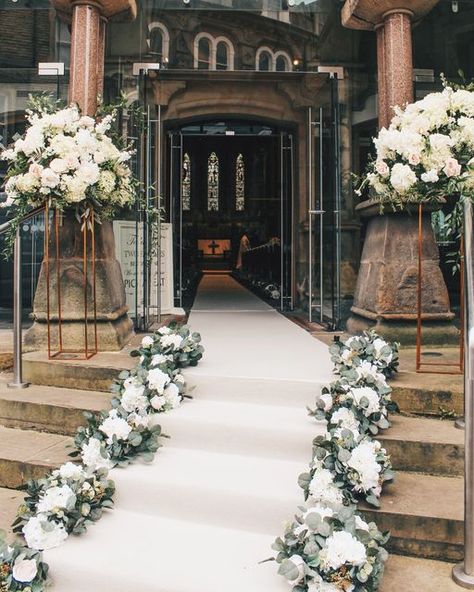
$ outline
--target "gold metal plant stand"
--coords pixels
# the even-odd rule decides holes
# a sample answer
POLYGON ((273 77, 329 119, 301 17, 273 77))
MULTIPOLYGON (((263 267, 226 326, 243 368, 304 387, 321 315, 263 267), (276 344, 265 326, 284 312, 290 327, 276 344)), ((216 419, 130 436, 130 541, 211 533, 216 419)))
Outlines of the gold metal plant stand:
POLYGON ((417 286, 417 323, 416 346, 416 373, 425 373, 448 374, 452 375, 463 374, 464 370, 464 316, 465 312, 464 293, 464 261, 463 250, 464 240, 462 235, 460 249, 461 256, 460 263, 460 323, 459 358, 457 362, 445 362, 421 361, 422 335, 422 269, 423 217, 423 204, 419 204, 418 211, 418 263, 417 286), (432 368, 423 368, 428 365, 432 368), (442 370, 443 367, 447 369, 442 370), (437 369, 432 367, 438 367, 437 369))
POLYGON ((51 208, 46 204, 45 211, 45 250, 44 259, 46 279, 48 354, 49 359, 58 358, 65 354, 82 354, 85 359, 91 359, 98 351, 97 314, 96 283, 95 220, 94 209, 90 208, 88 216, 84 221, 81 228, 82 242, 83 299, 84 341, 83 348, 73 349, 63 347, 63 321, 61 295, 60 233, 62 212, 55 208, 51 208), (56 271, 56 285, 57 319, 58 330, 57 347, 53 350, 52 344, 51 327, 53 319, 51 312, 51 299, 50 240, 51 233, 54 232, 54 239, 56 271), (92 293, 92 319, 89 319, 88 292, 89 250, 90 254, 92 293), (93 348, 90 347, 89 334, 89 329, 91 321, 93 325, 93 348), (49 227, 51 210, 52 212, 52 231, 49 227))

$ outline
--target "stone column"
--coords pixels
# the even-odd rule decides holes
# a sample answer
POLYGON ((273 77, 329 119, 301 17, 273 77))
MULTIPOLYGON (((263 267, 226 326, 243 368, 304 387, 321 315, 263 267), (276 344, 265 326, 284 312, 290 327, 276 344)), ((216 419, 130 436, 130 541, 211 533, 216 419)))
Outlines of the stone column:
MULTIPOLYGON (((107 18, 119 12, 134 17, 137 8, 133 0, 51 0, 62 16, 72 22, 72 36, 69 99, 78 104, 84 114, 94 115, 97 108, 97 95, 102 92, 103 83, 105 35, 107 18)), ((73 214, 67 214, 62 221, 60 232, 60 261, 50 260, 50 317, 53 339, 52 348, 56 349, 58 306, 56 295, 59 263, 59 284, 61 292, 61 305, 63 348, 75 350, 84 346, 84 283, 82 237, 81 229, 73 214)), ((120 350, 133 334, 133 324, 128 316, 121 268, 116 258, 113 229, 110 221, 104 220, 95 226, 97 315, 99 351, 120 350)), ((30 350, 47 349, 46 274, 44 264, 41 270, 33 306, 34 325, 25 335, 25 345, 30 350)), ((86 283, 89 316, 92 310, 93 278, 89 271, 86 283)), ((53 258, 55 250, 53 235, 50 251, 53 258)), ((94 343, 90 337, 89 344, 94 343)))
POLYGON ((378 95, 378 120, 379 130, 383 127, 388 127, 390 120, 388 110, 385 67, 386 67, 385 52, 385 27, 383 22, 376 26, 377 50, 377 73, 378 95))
MULTIPOLYGON (((418 233, 416 213, 388 213, 381 216, 377 205, 367 201, 357 207, 360 216, 368 218, 366 235, 350 319, 346 327, 351 333, 373 326, 388 338, 411 344, 415 344, 417 307, 417 249, 418 233)), ((378 83, 379 95, 379 127, 387 127, 392 119, 394 106, 402 106, 413 101, 413 67, 411 30, 412 22, 421 19, 439 0, 346 0, 342 13, 342 22, 347 27, 355 29, 375 30, 377 37, 378 83)), ((439 254, 430 221, 430 213, 425 213, 423 221, 422 295, 422 313, 426 329, 423 334, 424 343, 447 343, 456 341, 458 333, 453 325, 447 289, 439 265, 439 254)))
POLYGON ((384 80, 381 85, 385 87, 386 95, 385 99, 388 112, 388 120, 392 119, 394 106, 403 106, 407 103, 413 102, 413 66, 411 24, 412 12, 408 10, 393 10, 385 14, 383 18, 384 40, 384 80))

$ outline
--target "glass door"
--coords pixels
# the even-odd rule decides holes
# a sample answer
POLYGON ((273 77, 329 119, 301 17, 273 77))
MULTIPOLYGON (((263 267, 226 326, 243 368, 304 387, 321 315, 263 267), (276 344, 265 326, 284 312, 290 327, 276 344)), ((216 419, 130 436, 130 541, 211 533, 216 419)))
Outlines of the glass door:
POLYGON ((331 330, 339 330, 341 322, 341 290, 340 285, 341 263, 341 175, 340 152, 340 120, 338 90, 338 77, 331 74, 320 96, 321 102, 316 107, 308 109, 308 201, 309 205, 308 220, 308 246, 309 320, 321 323, 331 330))
POLYGON ((283 131, 280 135, 280 206, 280 239, 281 243, 280 256, 280 269, 281 285, 280 292, 281 296, 280 303, 280 307, 281 311, 293 309, 293 295, 292 284, 293 270, 292 259, 294 251, 293 244, 293 224, 292 220, 293 204, 293 135, 283 131))

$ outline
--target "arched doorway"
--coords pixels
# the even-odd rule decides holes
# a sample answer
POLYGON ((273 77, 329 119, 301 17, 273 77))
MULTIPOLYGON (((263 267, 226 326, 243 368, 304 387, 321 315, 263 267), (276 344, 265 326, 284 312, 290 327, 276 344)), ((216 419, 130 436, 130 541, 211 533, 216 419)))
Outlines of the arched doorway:
POLYGON ((167 173, 169 177, 168 205, 174 230, 175 306, 189 306, 195 280, 204 273, 232 273, 251 286, 264 292, 266 287, 269 298, 281 310, 292 307, 292 274, 293 152, 294 130, 254 119, 224 118, 199 119, 167 125, 168 151, 167 173), (241 241, 245 241, 245 252, 242 257, 241 241))

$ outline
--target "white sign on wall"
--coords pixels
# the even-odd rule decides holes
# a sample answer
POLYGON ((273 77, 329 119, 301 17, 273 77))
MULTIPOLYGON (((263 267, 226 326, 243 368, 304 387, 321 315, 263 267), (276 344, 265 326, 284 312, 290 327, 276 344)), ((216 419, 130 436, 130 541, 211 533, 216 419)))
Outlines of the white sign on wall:
MULTIPOLYGON (((143 314, 143 302, 144 276, 142 230, 139 223, 138 228, 138 237, 136 222, 128 220, 115 220, 113 224, 117 259, 121 266, 126 296, 126 302, 129 308, 129 315, 135 316, 136 297, 138 302, 138 313, 143 314)), ((161 280, 158 282, 158 263, 156 255, 151 262, 149 308, 151 314, 159 313, 158 283, 161 285, 161 314, 184 314, 184 310, 173 307, 173 256, 172 225, 167 223, 161 223, 161 280)))

